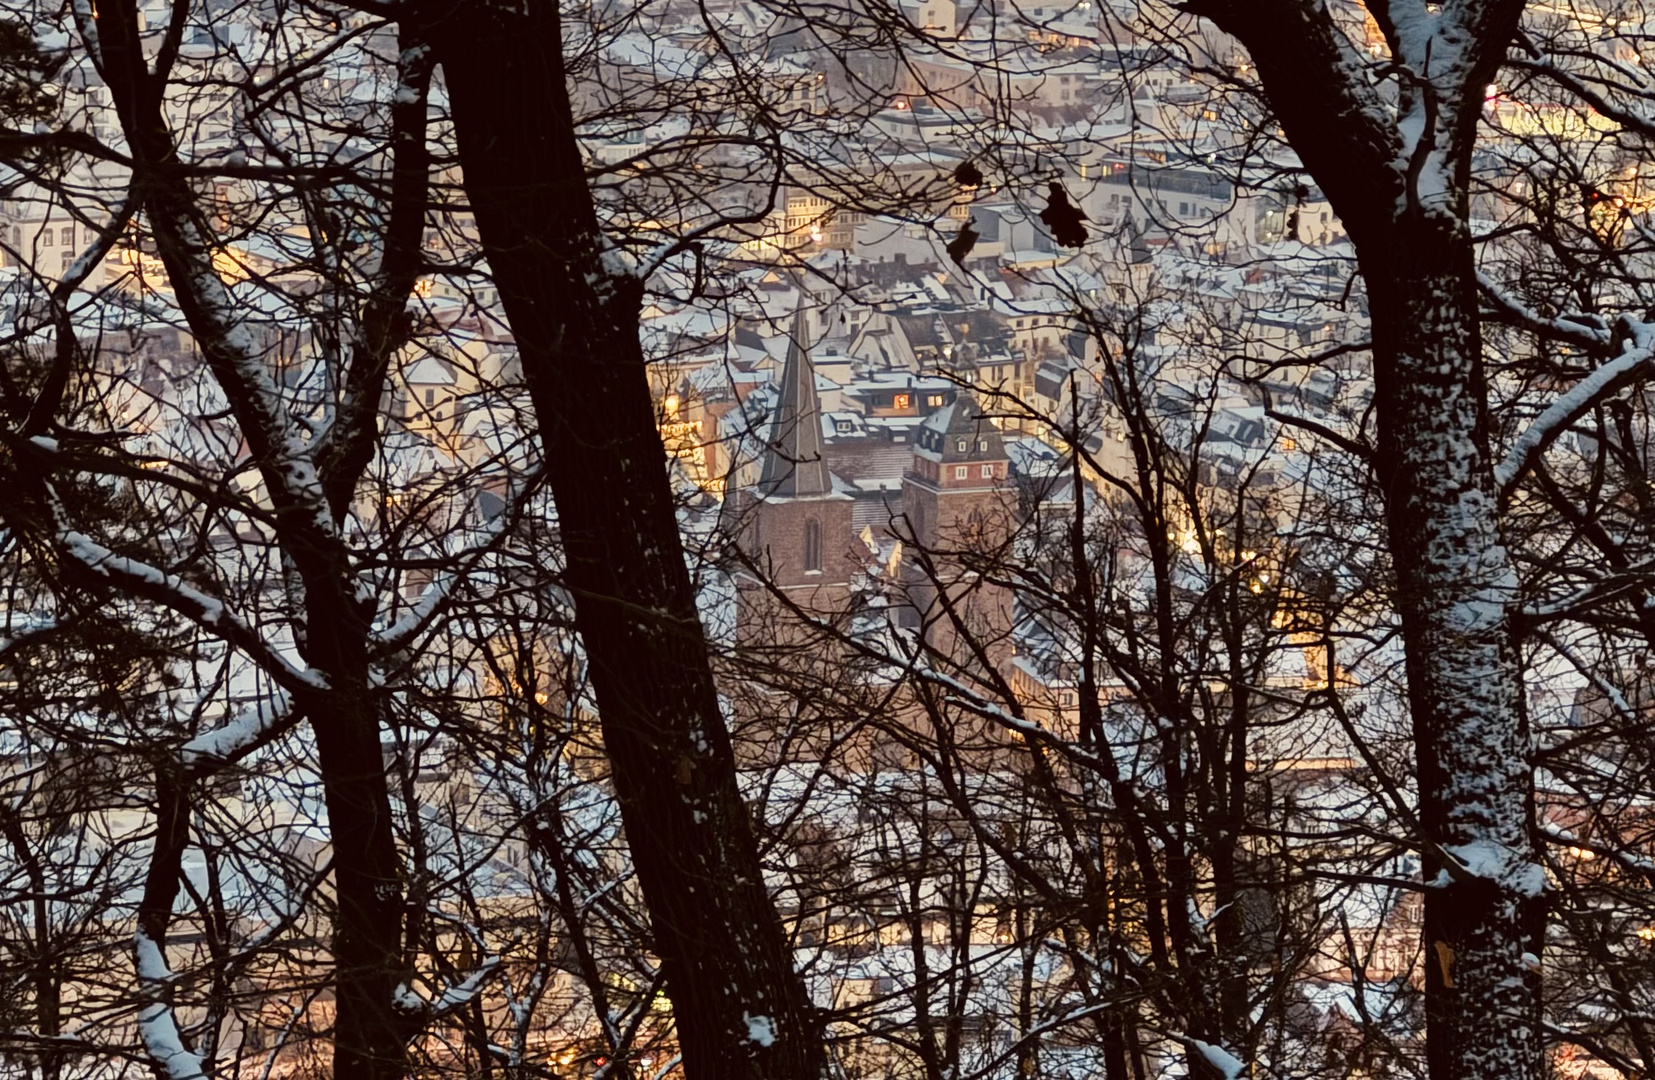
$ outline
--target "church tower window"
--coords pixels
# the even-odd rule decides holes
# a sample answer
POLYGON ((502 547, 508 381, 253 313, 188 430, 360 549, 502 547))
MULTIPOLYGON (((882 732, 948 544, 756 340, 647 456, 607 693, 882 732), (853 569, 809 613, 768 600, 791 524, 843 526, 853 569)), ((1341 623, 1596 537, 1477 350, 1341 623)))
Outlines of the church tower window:
POLYGON ((822 568, 822 542, 820 522, 814 517, 806 520, 804 531, 804 567, 807 572, 819 572, 822 568))

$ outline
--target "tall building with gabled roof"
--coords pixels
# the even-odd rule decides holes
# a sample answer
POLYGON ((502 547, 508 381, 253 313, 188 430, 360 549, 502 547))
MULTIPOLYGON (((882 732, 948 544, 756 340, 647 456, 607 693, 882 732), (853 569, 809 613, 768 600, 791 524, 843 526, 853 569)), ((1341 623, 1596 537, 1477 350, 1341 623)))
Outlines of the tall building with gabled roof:
POLYGON ((822 412, 815 384, 815 374, 806 345, 807 325, 806 314, 802 305, 795 317, 781 379, 779 404, 769 432, 758 490, 764 499, 817 498, 832 494, 831 480, 823 455, 822 412))
POLYGON ((777 410, 767 434, 759 481, 754 487, 731 495, 726 508, 745 564, 736 574, 738 589, 737 634, 739 642, 778 638, 777 620, 790 604, 819 617, 842 613, 849 605, 851 582, 863 567, 852 525, 853 501, 828 469, 823 454, 822 412, 810 358, 806 314, 802 306, 794 320, 782 373, 777 410))
POLYGON ((1012 602, 1010 591, 989 581, 982 569, 1006 555, 1015 529, 1016 498, 1009 480, 1009 459, 1001 434, 970 392, 962 390, 954 402, 930 416, 918 429, 911 466, 903 478, 902 505, 915 551, 907 561, 905 577, 909 604, 935 649, 962 659, 976 652, 962 641, 962 630, 973 636, 993 663, 998 664, 1011 656, 1012 602))

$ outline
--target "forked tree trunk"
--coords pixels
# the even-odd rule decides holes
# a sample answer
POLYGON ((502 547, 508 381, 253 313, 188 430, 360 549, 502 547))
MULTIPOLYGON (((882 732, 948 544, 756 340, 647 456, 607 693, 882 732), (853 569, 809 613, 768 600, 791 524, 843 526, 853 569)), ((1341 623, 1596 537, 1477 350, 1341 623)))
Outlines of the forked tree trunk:
MULTIPOLYGON (((351 372, 353 397, 368 404, 341 417, 334 434, 351 444, 317 470, 269 379, 268 368, 217 272, 197 197, 185 175, 161 106, 170 71, 164 62, 147 57, 135 3, 106 1, 82 31, 113 96, 134 162, 135 188, 178 303, 210 370, 222 389, 266 485, 276 518, 278 544, 304 585, 302 653, 308 666, 325 678, 325 686, 307 687, 295 703, 311 717, 329 821, 337 915, 332 949, 336 967, 333 1076, 365 1080, 402 1080, 408 1069, 407 1041, 421 1026, 417 1012, 399 1008, 397 990, 409 972, 403 953, 402 865, 393 827, 368 646, 375 605, 359 596, 348 547, 337 526, 375 443, 377 408, 389 356, 399 342, 396 334, 380 326, 372 343, 358 343, 351 372)), ((418 271, 425 182, 424 105, 422 98, 398 105, 395 185, 397 195, 374 307, 386 325, 401 312, 418 271)), ((163 867, 154 877, 150 937, 162 951, 177 875, 163 867)))
POLYGON ((1289 142, 1337 210, 1355 245, 1370 304, 1381 481, 1405 648, 1418 780, 1420 843, 1426 875, 1424 948, 1429 1072, 1434 1080, 1536 1080, 1545 1074, 1538 965, 1544 926, 1544 882, 1535 830, 1533 782, 1510 619, 1517 579, 1502 538, 1488 422, 1469 216, 1470 160, 1484 95, 1515 32, 1523 0, 1461 0, 1438 7, 1415 0, 1379 0, 1367 6, 1392 46, 1398 102, 1384 99, 1371 81, 1369 62, 1318 0, 1196 0, 1189 6, 1243 42, 1289 142))
POLYGON ((450 4, 438 0, 425 9, 451 101, 466 189, 490 266, 518 346, 538 422, 580 633, 588 659, 616 793, 674 1009, 686 1072, 694 1080, 818 1080, 824 1063, 821 1037, 765 884, 712 678, 708 653, 684 557, 638 334, 642 284, 608 257, 573 128, 556 4, 450 4))

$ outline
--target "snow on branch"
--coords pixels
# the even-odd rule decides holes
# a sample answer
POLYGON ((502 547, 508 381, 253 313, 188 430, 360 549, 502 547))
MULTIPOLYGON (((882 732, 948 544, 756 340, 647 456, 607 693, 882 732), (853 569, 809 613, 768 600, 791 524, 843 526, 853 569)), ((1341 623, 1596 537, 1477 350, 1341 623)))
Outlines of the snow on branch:
POLYGON ((58 536, 64 553, 90 572, 131 593, 159 603, 180 614, 247 653, 289 691, 326 689, 326 678, 318 671, 298 668, 270 647, 258 634, 225 608, 223 603, 156 567, 115 553, 84 534, 67 529, 58 536))
POLYGON ((174 288, 191 329, 222 388, 252 449, 277 511, 296 507, 327 536, 335 531, 311 448, 287 415, 285 403, 234 298, 213 265, 211 244, 193 221, 178 215, 158 223, 157 238, 165 240, 170 231, 172 243, 163 244, 163 254, 171 254, 182 266, 182 272, 172 274, 174 288))
POLYGON ((1600 316, 1567 316, 1554 318, 1543 315, 1513 298, 1500 284, 1483 272, 1478 271, 1477 281, 1482 294, 1491 305, 1494 313, 1504 321, 1512 323, 1545 337, 1567 341, 1588 349, 1604 349, 1613 343, 1609 327, 1600 316))
POLYGON ((1495 469, 1495 482, 1501 492, 1506 493, 1522 479, 1547 447, 1583 415, 1603 400, 1655 370, 1655 326, 1623 320, 1621 325, 1630 330, 1630 335, 1619 356, 1597 368, 1556 399, 1517 438, 1495 469))
POLYGON ((197 736, 184 744, 179 753, 186 766, 206 764, 217 761, 227 762, 243 756, 264 742, 268 736, 285 726, 284 722, 293 716, 291 693, 279 689, 269 695, 261 698, 237 714, 224 726, 197 736))
MULTIPOLYGON (((476 544, 460 553, 465 560, 456 571, 439 575, 413 605, 391 625, 370 634, 370 644, 376 654, 383 656, 403 648, 429 625, 433 619, 447 604, 455 586, 475 568, 485 555, 498 549, 515 526, 517 511, 510 514, 503 514, 486 528, 476 544)), ((522 489, 514 485, 514 490, 507 498, 512 501, 522 489)))
POLYGON ((1507 845, 1491 839, 1479 839, 1466 844, 1442 845, 1441 852, 1454 861, 1443 871, 1450 877, 1468 876, 1489 881, 1516 895, 1534 897, 1542 895, 1546 887, 1544 868, 1537 863, 1524 859, 1519 852, 1507 845))
POLYGON ((445 574, 437 578, 395 623, 371 634, 371 644, 378 652, 393 652, 407 644, 426 625, 441 603, 446 600, 455 580, 454 576, 445 574))
POLYGON ((935 683, 951 691, 944 700, 1020 734, 1034 742, 1055 748, 1066 757, 1095 771, 1106 773, 1113 772, 1108 763, 1035 721, 1016 715, 983 699, 977 692, 961 681, 932 668, 919 668, 915 673, 925 680, 935 683))
POLYGON ((423 998, 405 983, 399 985, 394 993, 394 1006, 402 1014, 427 1020, 435 1019, 462 1008, 476 999, 486 984, 499 971, 500 959, 496 955, 486 959, 467 977, 450 985, 430 1000, 423 998))
POLYGON ((1246 1070, 1246 1065, 1242 1060, 1221 1047, 1201 1040, 1177 1033, 1169 1033, 1170 1037, 1183 1045, 1193 1053, 1200 1055, 1224 1080, 1240 1080, 1246 1070))
POLYGON ((1617 847, 1612 847, 1585 840, 1567 830, 1552 826, 1543 825, 1540 829, 1541 836, 1551 842, 1579 852, 1584 852, 1616 862, 1624 869, 1651 881, 1655 881, 1655 860, 1617 847))
POLYGON ((161 946, 140 926, 134 938, 134 958, 142 1003, 138 1015, 139 1034, 161 1080, 205 1080, 206 1074, 201 1058, 185 1048, 172 1007, 166 1001, 167 990, 173 979, 173 974, 167 966, 161 946))

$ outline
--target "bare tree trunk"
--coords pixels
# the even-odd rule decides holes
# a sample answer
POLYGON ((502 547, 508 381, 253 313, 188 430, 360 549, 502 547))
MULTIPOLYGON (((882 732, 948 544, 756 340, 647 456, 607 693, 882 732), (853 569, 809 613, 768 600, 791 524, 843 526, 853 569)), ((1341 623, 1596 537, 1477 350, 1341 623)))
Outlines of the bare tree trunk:
POLYGON ((466 187, 484 247, 516 339, 536 413, 566 558, 565 581, 573 594, 619 803, 674 1007, 687 1075, 698 1080, 817 1078, 824 1068, 820 1035, 765 885, 718 700, 682 549, 638 336, 642 283, 608 257, 575 138, 555 4, 530 4, 517 11, 477 2, 427 14, 451 99, 466 187))
POLYGON ((1425 940, 1428 1064, 1434 1080, 1525 1079, 1544 1075, 1537 962, 1542 946, 1544 876, 1538 861, 1532 774, 1509 619, 1517 580, 1502 536, 1490 441, 1469 214, 1470 157, 1485 91, 1515 31, 1522 0, 1469 0, 1434 10, 1403 0, 1370 7, 1396 60, 1398 100, 1393 107, 1364 75, 1366 63, 1323 6, 1303 0, 1272 0, 1257 6, 1210 0, 1193 6, 1247 46, 1287 139, 1332 202, 1355 244, 1370 303, 1381 479, 1406 652, 1426 879, 1425 940))
MULTIPOLYGON (((154 61, 146 57, 135 4, 105 2, 92 24, 81 27, 89 51, 109 86, 134 159, 135 185, 180 309, 227 400, 263 478, 278 522, 277 541, 304 587, 302 655, 325 682, 304 689, 301 703, 314 727, 330 827, 336 896, 334 1075, 369 1080, 399 1080, 407 1073, 407 1042, 424 1018, 398 1004, 398 988, 407 976, 402 937, 402 866, 393 831, 377 704, 371 687, 369 641, 376 604, 360 595, 347 543, 338 527, 377 438, 378 409, 389 358, 402 341, 402 313, 420 265, 426 172, 424 83, 430 69, 414 54, 405 54, 403 82, 417 93, 396 108, 392 206, 384 256, 364 329, 355 347, 337 422, 320 447, 306 443, 288 417, 265 364, 215 269, 205 216, 183 170, 161 106, 188 5, 178 5, 154 61)), ((150 924, 139 923, 164 954, 165 904, 156 902, 150 924)), ((168 895, 177 882, 155 880, 155 889, 168 895)))
POLYGON ((1542 1045, 1538 1022, 1539 976, 1522 956, 1541 954, 1544 906, 1534 830, 1533 788, 1509 616, 1516 578, 1501 540, 1489 447, 1469 230, 1445 237, 1428 222, 1404 222, 1378 267, 1364 260, 1376 341, 1376 380, 1381 422, 1379 458, 1405 639, 1428 880, 1440 884, 1425 893, 1425 948, 1428 1061, 1433 1077, 1540 1076, 1542 1045))

